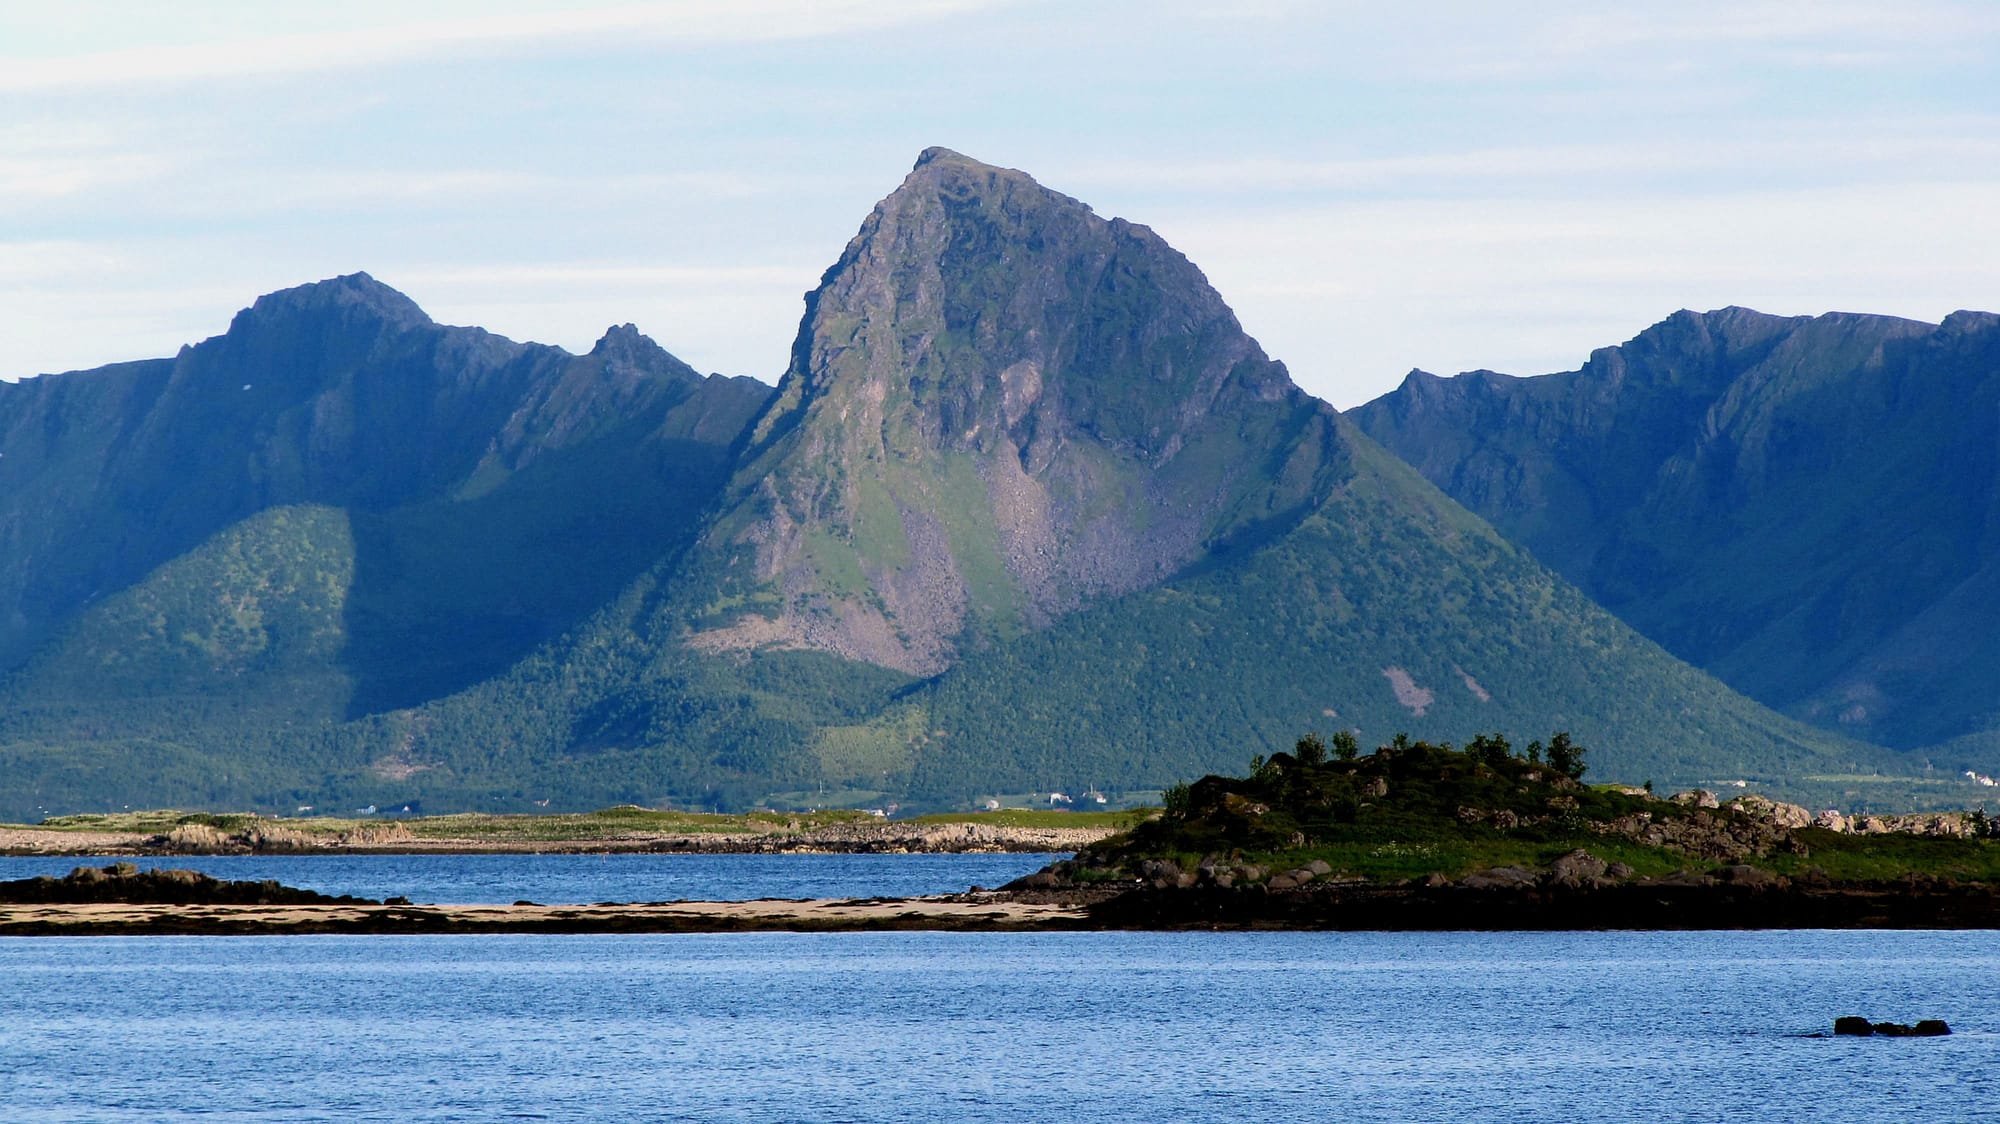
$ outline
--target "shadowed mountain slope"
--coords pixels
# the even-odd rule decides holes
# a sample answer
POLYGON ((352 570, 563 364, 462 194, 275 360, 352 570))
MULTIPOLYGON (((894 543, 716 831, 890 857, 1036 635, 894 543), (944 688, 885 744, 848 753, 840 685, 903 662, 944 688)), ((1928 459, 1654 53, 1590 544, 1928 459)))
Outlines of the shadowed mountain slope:
POLYGON ((684 546, 727 471, 730 445, 769 392, 755 381, 700 377, 628 326, 611 330, 588 356, 435 324, 404 296, 361 274, 271 294, 237 317, 228 332, 168 359, 0 385, 0 542, 0 588, 8 613, 1 652, 20 667, 10 692, 17 729, 28 711, 96 714, 120 700, 153 704, 185 694, 241 696, 323 720, 442 696, 498 672, 602 603, 665 553, 684 546), (266 672, 312 690, 273 690, 266 672))
POLYGON ((1877 741, 1914 747, 1991 725, 2000 706, 1990 687, 2000 666, 2000 317, 1958 312, 1939 325, 1859 314, 1785 318, 1726 309, 1678 313, 1623 346, 1601 350, 1579 371, 1520 380, 1481 371, 1446 380, 1415 371, 1398 390, 1351 413, 1356 422, 1436 483, 1647 635, 1766 704, 1877 741))

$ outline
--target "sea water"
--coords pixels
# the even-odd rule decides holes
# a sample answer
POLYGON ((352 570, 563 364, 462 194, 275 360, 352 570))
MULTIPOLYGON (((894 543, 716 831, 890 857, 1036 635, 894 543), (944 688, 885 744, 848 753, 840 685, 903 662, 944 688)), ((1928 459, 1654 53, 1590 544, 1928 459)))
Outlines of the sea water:
POLYGON ((1875 932, 1706 933, 940 933, 0 938, 0 1117, 10 1121, 1112 1121, 1980 1120, 2000 1117, 1999 953, 1993 933, 1875 932), (1941 1039, 1824 1038, 1834 1017, 1851 1013, 1879 1019, 1946 1018, 1956 1033, 1941 1039))
MULTIPOLYGON (((1017 853, 923 854, 568 854, 155 856, 123 859, 147 867, 195 869, 224 880, 275 880, 298 888, 377 899, 400 895, 420 904, 510 904, 521 899, 546 904, 687 900, 728 901, 779 898, 904 897, 961 892, 974 885, 992 888, 1039 869, 1063 855, 1017 853)), ((0 880, 62 875, 80 865, 103 866, 121 858, 0 857, 0 880)))

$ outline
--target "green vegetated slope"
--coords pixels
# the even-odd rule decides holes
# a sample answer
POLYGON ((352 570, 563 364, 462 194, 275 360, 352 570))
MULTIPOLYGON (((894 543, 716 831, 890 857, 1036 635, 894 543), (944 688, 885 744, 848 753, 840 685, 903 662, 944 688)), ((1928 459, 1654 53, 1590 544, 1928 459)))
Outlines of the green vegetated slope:
POLYGON ((0 395, 0 426, 12 488, 0 504, 0 535, 21 549, 0 562, 0 595, 17 596, 15 665, 0 688, 0 740, 11 810, 130 802, 275 806, 344 785, 338 777, 396 774, 409 767, 395 745, 342 735, 342 722, 392 712, 484 682, 592 614, 647 569, 684 548, 729 470, 731 445, 770 391, 749 379, 701 378, 629 327, 614 329, 585 357, 435 324, 394 291, 360 274, 272 295, 238 317, 228 333, 159 363, 47 377, 0 395))
MULTIPOLYGON (((1446 380, 1416 372, 1396 391, 1352 412, 1361 427, 1639 630, 1760 701, 1816 723, 1901 747, 1919 747, 1989 729, 2000 711, 1990 687, 2000 668, 2000 462, 1991 422, 2000 407, 2000 316, 1957 312, 1939 326, 1879 316, 1773 317, 1741 309, 1677 314, 1624 345, 1599 351, 1578 371, 1520 380, 1481 371, 1446 380)), ((1991 739, 1972 738, 1924 756, 1992 771, 1991 739)))
POLYGON ((1304 521, 1271 544, 1065 620, 1047 631, 976 655, 911 697, 927 707, 938 736, 920 757, 914 784, 941 799, 1039 777, 1044 787, 1139 777, 1152 787, 1233 767, 1249 755, 1287 747, 1300 729, 1351 730, 1384 742, 1399 731, 1440 739, 1469 729, 1503 731, 1524 738, 1541 729, 1566 729, 1599 750, 1596 767, 1609 779, 1677 784, 1745 779, 1769 790, 1795 790, 1806 776, 1875 771, 1884 752, 1778 716, 1670 656, 1579 594, 1377 448, 1357 441, 1354 475, 1304 521))

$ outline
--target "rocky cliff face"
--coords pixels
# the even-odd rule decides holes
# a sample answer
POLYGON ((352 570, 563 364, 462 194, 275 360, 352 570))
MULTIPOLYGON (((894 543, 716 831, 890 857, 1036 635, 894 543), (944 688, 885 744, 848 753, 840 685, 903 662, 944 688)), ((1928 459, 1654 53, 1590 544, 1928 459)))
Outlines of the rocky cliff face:
POLYGON ((1980 727, 1994 710, 1987 685, 2000 666, 2000 576, 2000 491, 1996 488, 2000 427, 2000 317, 1958 312, 1940 325, 1858 314, 1784 318, 1727 310, 1677 314, 1621 347, 1601 350, 1579 371, 1521 380, 1481 371, 1444 380, 1415 371, 1397 391, 1353 412, 1361 427, 1644 633, 1760 700, 1876 740, 1912 747, 1980 727))
POLYGON ((1339 471, 1341 453, 1332 412, 1297 389, 1247 335, 1197 269, 1144 226, 1097 217, 1085 205, 1013 172, 934 147, 872 214, 809 299, 790 369, 754 430, 726 512, 708 538, 744 611, 699 620, 692 643, 711 650, 777 645, 815 648, 923 675, 943 669, 971 635, 1035 628, 1088 602, 1160 582, 1205 553, 1297 515, 1339 471))

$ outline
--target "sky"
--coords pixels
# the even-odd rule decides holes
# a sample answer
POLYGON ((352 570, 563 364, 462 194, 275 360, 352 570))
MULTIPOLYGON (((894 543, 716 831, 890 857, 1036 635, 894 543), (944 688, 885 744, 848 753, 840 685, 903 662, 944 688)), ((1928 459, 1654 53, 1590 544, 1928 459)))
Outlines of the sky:
POLYGON ((692 0, 271 3, 74 0, 0 5, 0 378, 162 355, 221 331, 258 294, 360 269, 405 292, 437 319, 585 351, 608 325, 630 322, 700 370, 778 378, 809 291, 871 208, 933 143, 1028 173, 1108 215, 1148 224, 1200 266, 1247 327, 1306 389, 1347 408, 1394 388, 1410 368, 1534 373, 1569 369, 1681 308, 1751 307, 1788 316, 1859 310, 1935 321, 1956 308, 2000 309, 2000 6, 1982 0, 1344 3, 1339 0, 692 0))

